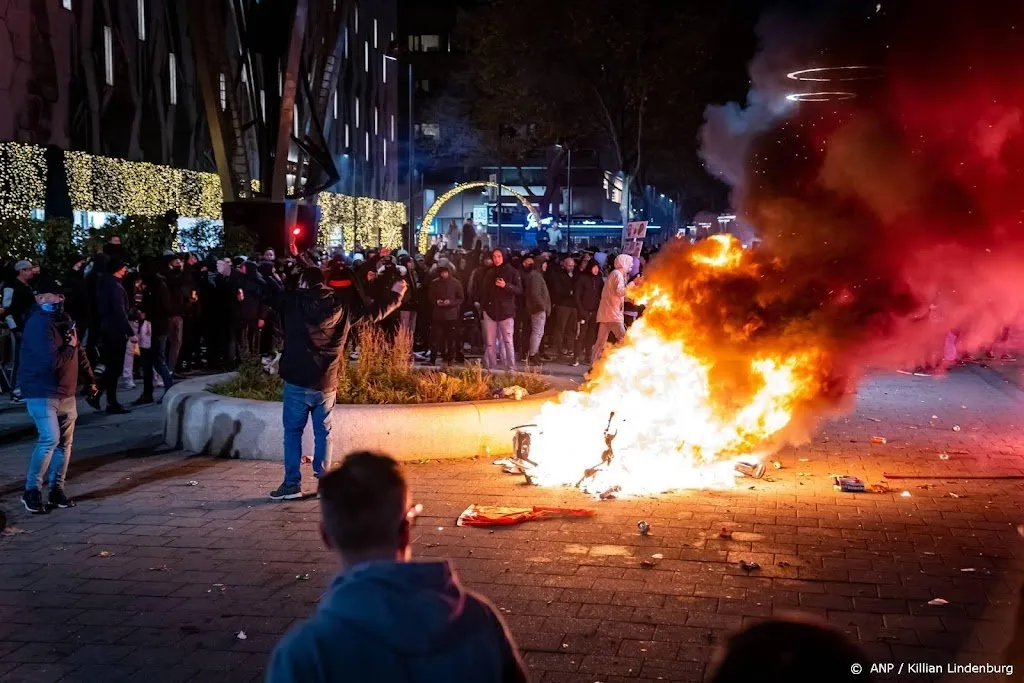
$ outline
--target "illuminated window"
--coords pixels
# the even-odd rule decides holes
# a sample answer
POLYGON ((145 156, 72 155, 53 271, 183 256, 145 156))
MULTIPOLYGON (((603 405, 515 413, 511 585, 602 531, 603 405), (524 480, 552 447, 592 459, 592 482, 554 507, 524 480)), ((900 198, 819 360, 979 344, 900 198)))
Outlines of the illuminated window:
POLYGON ((227 90, 226 77, 224 73, 220 73, 219 76, 219 87, 220 103, 222 111, 226 110, 227 100, 227 90))
POLYGON ((145 5, 145 0, 137 0, 138 35, 140 41, 146 41, 146 28, 145 5))
POLYGON ((364 45, 364 68, 367 73, 369 73, 369 42, 365 40, 364 45))
POLYGON ((354 29, 357 34, 359 31, 359 10, 358 3, 354 3, 354 29))
POLYGON ((344 37, 343 49, 344 57, 347 60, 349 57, 349 39, 348 26, 343 27, 344 37))
POLYGON ((336 121, 338 117, 338 91, 336 88, 333 95, 333 116, 336 121))
POLYGON ((112 28, 108 26, 104 26, 103 32, 104 38, 104 55, 105 81, 107 85, 114 85, 114 79, 113 49, 112 28))
POLYGON ((168 65, 169 69, 169 96, 171 105, 177 105, 177 72, 176 57, 174 53, 170 53, 168 65))
POLYGON ((266 107, 265 90, 261 88, 260 93, 260 102, 261 112, 263 120, 266 120, 266 107))
POLYGON ((365 134, 365 157, 366 161, 370 161, 370 135, 368 131, 365 134))
POLYGON ((382 67, 381 71, 382 75, 382 80, 383 84, 387 84, 388 62, 388 58, 386 54, 382 58, 382 67))
POLYGON ((388 157, 387 150, 387 145, 386 142, 383 146, 383 165, 386 169, 387 165, 387 161, 388 157))
POLYGON ((293 135, 297 138, 299 134, 299 112, 297 104, 293 104, 293 135))
POLYGON ((64 9, 68 10, 72 10, 72 0, 62 0, 62 5, 64 9))
POLYGON ((416 134, 420 137, 436 139, 440 137, 440 127, 438 123, 425 123, 423 124, 416 124, 415 129, 416 134))
POLYGON ((373 27, 373 42, 375 50, 378 46, 378 20, 374 18, 373 27))
POLYGON ((379 135, 379 109, 375 105, 374 110, 374 135, 379 135))
POLYGON ((351 145, 350 142, 350 126, 346 123, 344 127, 344 144, 346 149, 349 149, 351 145))
POLYGON ((441 39, 439 35, 423 35, 419 36, 409 36, 410 51, 416 51, 429 52, 440 51, 441 47, 441 39))
POLYGON ((396 136, 396 123, 394 113, 390 117, 390 122, 391 140, 395 142, 396 136))
POLYGON ((357 129, 360 127, 360 118, 361 102, 359 97, 357 95, 355 102, 355 113, 354 122, 357 129))

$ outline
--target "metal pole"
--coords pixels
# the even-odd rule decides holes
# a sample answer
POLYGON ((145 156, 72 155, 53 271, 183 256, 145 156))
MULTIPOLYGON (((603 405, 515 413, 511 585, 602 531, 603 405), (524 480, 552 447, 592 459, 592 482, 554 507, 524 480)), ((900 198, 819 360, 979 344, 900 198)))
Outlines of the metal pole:
POLYGON ((567 244, 568 251, 572 252, 571 233, 572 209, 572 171, 572 157, 571 146, 567 150, 567 174, 568 196, 567 224, 566 228, 567 244))
POLYGON ((413 133, 414 129, 413 114, 414 110, 413 99, 413 65, 410 58, 408 73, 408 137, 409 141, 408 158, 408 220, 409 244, 408 251, 416 254, 416 234, 413 185, 414 179, 414 140, 413 133))
POLYGON ((502 210, 502 191, 503 169, 502 163, 499 161, 497 184, 498 184, 496 196, 497 198, 497 215, 496 248, 501 248, 502 210))

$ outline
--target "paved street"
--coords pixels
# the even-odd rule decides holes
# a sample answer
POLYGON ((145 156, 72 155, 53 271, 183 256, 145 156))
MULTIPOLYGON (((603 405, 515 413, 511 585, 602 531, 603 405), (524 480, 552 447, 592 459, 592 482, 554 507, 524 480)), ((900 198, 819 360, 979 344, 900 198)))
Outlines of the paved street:
MULTIPOLYGON (((492 599, 508 620, 537 681, 556 683, 674 680, 701 681, 715 647, 737 628, 769 616, 800 612, 828 621, 860 642, 874 662, 1000 662, 1015 627, 1014 609, 1024 576, 1024 540, 1014 528, 1024 521, 1024 479, 958 480, 958 476, 1024 476, 1020 430, 1024 423, 1024 395, 990 369, 971 366, 942 379, 896 375, 873 378, 863 387, 853 412, 825 423, 807 445, 781 453, 782 468, 727 492, 687 492, 650 499, 596 502, 571 491, 528 488, 483 460, 409 464, 413 495, 426 509, 414 530, 416 556, 452 558, 465 583, 492 599), (514 505, 548 504, 597 507, 592 519, 539 521, 499 530, 456 528, 455 519, 470 503, 514 505), (846 494, 833 491, 829 473, 856 475, 875 485, 885 474, 934 476, 915 480, 887 478, 889 493, 846 494), (757 561, 762 569, 745 573, 738 561, 757 561), (641 518, 653 527, 647 538, 636 531, 641 518), (661 553, 650 569, 640 564, 661 553)), ((68 491, 81 501, 78 508, 29 518, 9 492, 0 502, 12 515, 13 534, 0 538, 0 681, 24 681, 259 681, 269 652, 284 630, 311 611, 335 567, 318 540, 316 501, 273 503, 264 497, 281 479, 281 466, 270 463, 137 453, 135 457, 83 458, 73 469, 68 491)), ((23 472, 28 444, 0 449, 3 481, 23 472)), ((933 680, 1007 680, 976 676, 933 680)), ((929 681, 929 676, 903 676, 900 680, 929 681)))

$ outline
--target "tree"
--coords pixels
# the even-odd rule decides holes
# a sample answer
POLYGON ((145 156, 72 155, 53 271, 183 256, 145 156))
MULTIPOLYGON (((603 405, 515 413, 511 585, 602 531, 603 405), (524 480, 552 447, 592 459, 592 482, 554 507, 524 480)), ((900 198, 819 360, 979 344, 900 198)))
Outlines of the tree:
MULTIPOLYGON (((571 144, 597 146, 609 167, 619 171, 633 191, 647 174, 664 177, 668 183, 679 160, 665 150, 683 148, 689 157, 696 160, 695 139, 705 101, 695 96, 715 75, 706 68, 728 14, 719 3, 670 0, 560 0, 496 0, 466 23, 465 34, 474 37, 471 64, 477 95, 472 114, 483 135, 499 135, 493 145, 513 159, 525 149, 543 147, 561 139, 571 144), (510 144, 497 133, 510 125, 528 132, 510 144), (653 144, 663 153, 651 153, 653 144)), ((631 193, 623 193, 623 216, 631 193)))

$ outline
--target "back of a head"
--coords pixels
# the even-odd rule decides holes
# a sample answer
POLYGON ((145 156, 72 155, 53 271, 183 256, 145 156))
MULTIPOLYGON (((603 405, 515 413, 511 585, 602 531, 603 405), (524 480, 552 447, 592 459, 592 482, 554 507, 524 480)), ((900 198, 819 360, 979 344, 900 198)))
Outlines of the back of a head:
POLYGON ((776 619, 757 624, 730 637, 724 656, 712 679, 712 683, 839 683, 845 681, 863 683, 872 680, 866 670, 868 659, 864 653, 841 633, 828 627, 797 620, 776 619))
POLYGON ((321 478, 318 489, 324 533, 330 545, 343 555, 381 551, 382 555, 390 551, 392 555, 404 544, 408 521, 407 485, 399 464, 391 457, 377 453, 361 451, 347 455, 339 467, 321 478))
POLYGON ((303 269, 301 275, 301 282, 311 288, 324 284, 325 280, 323 271, 321 269, 314 266, 310 266, 303 269))

